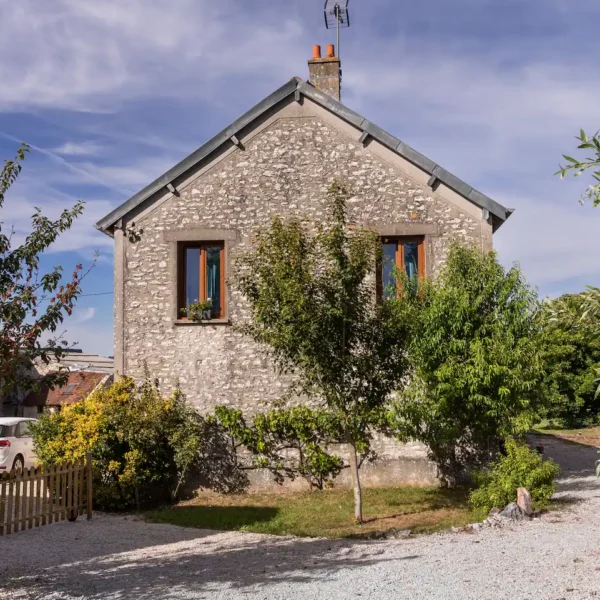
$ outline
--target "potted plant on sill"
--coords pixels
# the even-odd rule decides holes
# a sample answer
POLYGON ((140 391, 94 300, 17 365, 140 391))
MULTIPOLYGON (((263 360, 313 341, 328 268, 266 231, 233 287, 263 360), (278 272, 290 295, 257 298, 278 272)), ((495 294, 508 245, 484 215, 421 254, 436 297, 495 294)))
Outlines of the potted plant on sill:
POLYGON ((197 299, 186 307, 181 309, 181 312, 186 315, 188 319, 197 322, 211 320, 212 302, 209 297, 206 301, 198 301, 197 299))

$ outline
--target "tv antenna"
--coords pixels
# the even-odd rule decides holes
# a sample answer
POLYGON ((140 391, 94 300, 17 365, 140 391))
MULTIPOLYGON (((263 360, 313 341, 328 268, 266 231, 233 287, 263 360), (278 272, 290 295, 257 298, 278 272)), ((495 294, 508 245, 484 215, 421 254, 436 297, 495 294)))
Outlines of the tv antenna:
POLYGON ((340 27, 350 27, 350 21, 348 7, 349 0, 325 0, 324 14, 326 27, 328 29, 336 28, 336 32, 337 56, 340 57, 340 27))

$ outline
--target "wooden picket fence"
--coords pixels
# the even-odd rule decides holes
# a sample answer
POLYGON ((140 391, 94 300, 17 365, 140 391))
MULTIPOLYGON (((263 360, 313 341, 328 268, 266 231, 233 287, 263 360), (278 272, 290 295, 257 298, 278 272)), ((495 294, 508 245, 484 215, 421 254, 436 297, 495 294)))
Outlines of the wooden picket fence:
POLYGON ((89 521, 92 517, 92 492, 91 459, 89 455, 85 458, 69 464, 45 468, 40 466, 26 469, 21 473, 6 473, 0 476, 0 536, 65 520, 73 521, 85 512, 89 521))

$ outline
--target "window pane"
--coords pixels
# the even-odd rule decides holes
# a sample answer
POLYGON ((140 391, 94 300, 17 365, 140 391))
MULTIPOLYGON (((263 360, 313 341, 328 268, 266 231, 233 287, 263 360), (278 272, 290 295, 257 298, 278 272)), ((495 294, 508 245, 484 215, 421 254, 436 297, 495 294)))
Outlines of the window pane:
POLYGON ((405 271, 409 278, 418 277, 418 242, 404 242, 404 267, 405 271))
POLYGON ((200 282, 199 278, 200 258, 200 248, 186 248, 185 253, 185 305, 187 306, 200 300, 200 282))
POLYGON ((206 280, 207 300, 210 299, 212 303, 212 312, 216 315, 221 315, 221 257, 222 247, 218 246, 216 247, 207 247, 207 267, 206 280))
POLYGON ((384 297, 396 297, 396 281, 395 274, 397 243, 383 243, 382 268, 382 289, 384 297))
POLYGON ((18 426, 19 428, 18 433, 18 437, 31 437, 31 435, 28 422, 20 422, 18 426))

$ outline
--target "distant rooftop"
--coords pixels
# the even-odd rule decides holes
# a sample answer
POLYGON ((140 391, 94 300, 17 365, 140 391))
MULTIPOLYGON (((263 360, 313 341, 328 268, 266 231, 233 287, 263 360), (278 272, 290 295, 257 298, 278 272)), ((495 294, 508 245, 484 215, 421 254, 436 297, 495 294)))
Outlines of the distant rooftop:
POLYGON ((36 361, 36 369, 40 375, 44 375, 61 367, 67 368, 71 371, 79 371, 114 374, 114 357, 108 357, 92 354, 84 353, 80 350, 69 350, 59 361, 52 357, 50 364, 46 365, 40 361, 36 361))
POLYGON ((92 354, 78 353, 67 353, 60 361, 61 364, 67 367, 72 371, 87 371, 91 372, 113 374, 114 372, 114 357, 106 357, 92 354))
POLYGON ((50 390, 46 385, 42 385, 41 389, 37 392, 30 393, 24 400, 24 406, 57 406, 75 403, 83 400, 100 384, 110 379, 110 375, 103 372, 76 371, 69 374, 67 382, 61 387, 50 390))

